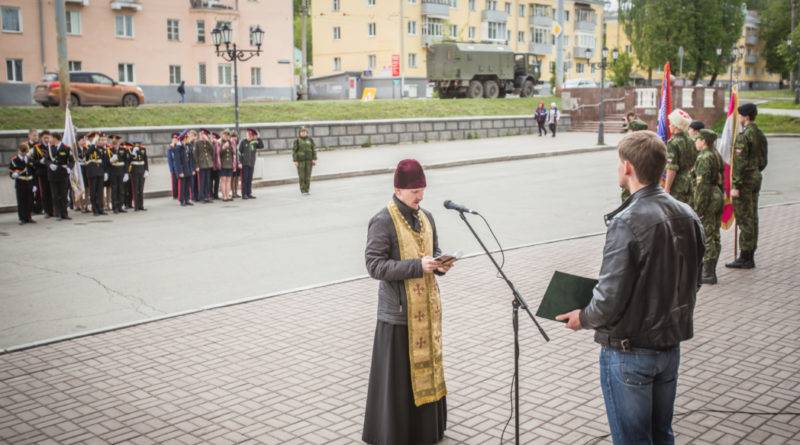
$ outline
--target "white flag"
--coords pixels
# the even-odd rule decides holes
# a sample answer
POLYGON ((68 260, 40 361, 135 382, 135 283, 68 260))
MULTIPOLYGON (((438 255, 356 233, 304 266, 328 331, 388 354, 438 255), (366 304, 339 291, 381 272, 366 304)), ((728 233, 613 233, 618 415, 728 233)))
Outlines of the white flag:
POLYGON ((73 198, 76 200, 85 198, 85 186, 84 186, 82 173, 77 151, 78 151, 77 143, 76 130, 72 122, 69 106, 67 106, 66 111, 64 135, 63 136, 62 143, 70 148, 75 162, 73 167, 70 171, 70 183, 73 193, 73 198))

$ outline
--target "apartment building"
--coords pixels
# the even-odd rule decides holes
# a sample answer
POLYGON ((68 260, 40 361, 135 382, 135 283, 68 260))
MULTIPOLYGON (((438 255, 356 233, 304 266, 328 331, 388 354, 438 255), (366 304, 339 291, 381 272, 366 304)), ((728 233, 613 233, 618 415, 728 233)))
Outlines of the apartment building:
MULTIPOLYGON (((745 20, 740 38, 736 44, 736 48, 743 47, 743 55, 732 64, 728 65, 725 72, 718 74, 715 85, 722 86, 730 86, 732 73, 735 82, 738 71, 739 89, 760 89, 777 88, 781 75, 769 72, 766 68, 766 60, 764 56, 765 41, 760 38, 760 19, 758 11, 746 11, 745 20)), ((616 12, 611 12, 606 14, 604 21, 605 39, 609 48, 618 47, 620 52, 626 51, 633 55, 629 38, 625 33, 616 12)), ((634 71, 631 76, 639 82, 644 82, 647 78, 647 72, 634 64, 634 71)), ((661 81, 659 75, 664 73, 662 69, 654 70, 653 82, 659 85, 661 81)), ((710 80, 710 76, 706 76, 703 80, 707 84, 710 80)), ((684 76, 689 77, 685 71, 684 76)))
MULTIPOLYGON (((313 0, 311 7, 313 30, 313 53, 314 75, 321 76, 342 72, 359 72, 366 77, 392 77, 392 56, 399 58, 401 76, 424 79, 426 75, 426 46, 445 40, 500 43, 509 45, 515 52, 531 52, 542 61, 542 81, 548 81, 553 74, 550 68, 555 59, 556 37, 553 32, 557 0, 541 0, 537 2, 493 0, 313 0)), ((565 1, 565 17, 563 31, 565 78, 590 78, 600 81, 600 72, 592 68, 601 58, 603 1, 587 0, 583 1, 565 1), (587 59, 585 49, 591 49, 591 57, 587 59)))
MULTIPOLYGON (((259 25, 265 33, 261 55, 237 64, 240 95, 244 100, 292 100, 294 91, 292 2, 271 0, 66 0, 67 50, 70 70, 83 70, 103 72, 123 84, 138 84, 144 91, 146 103, 177 101, 176 85, 185 80, 188 101, 209 102, 227 102, 232 96, 233 64, 215 55, 210 32, 218 25, 227 24, 233 28, 233 40, 240 49, 256 49, 250 43, 250 30, 259 25)), ((18 0, 0 0, 2 27, 0 34, 0 55, 5 63, 6 73, 0 81, 0 104, 31 104, 33 87, 47 72, 58 72, 54 1, 18 0)))

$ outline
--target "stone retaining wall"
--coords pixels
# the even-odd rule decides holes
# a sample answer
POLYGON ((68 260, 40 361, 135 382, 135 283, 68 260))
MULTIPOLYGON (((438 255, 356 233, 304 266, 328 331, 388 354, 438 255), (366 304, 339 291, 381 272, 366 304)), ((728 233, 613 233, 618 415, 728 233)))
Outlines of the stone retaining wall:
MULTIPOLYGON (((479 117, 428 118, 378 120, 298 122, 267 124, 241 124, 240 130, 250 127, 258 129, 266 150, 275 152, 290 151, 299 126, 306 125, 318 148, 343 148, 375 145, 455 140, 529 134, 537 129, 532 116, 485 116, 479 117)), ((132 127, 128 128, 101 128, 105 133, 122 135, 123 140, 142 140, 150 156, 155 158, 164 157, 173 131, 180 131, 185 128, 167 127, 132 127)), ((16 146, 27 138, 27 131, 0 131, 0 155, 3 165, 7 165, 16 152, 16 146)), ((569 131, 570 117, 564 114, 558 127, 562 131, 569 131)), ((218 132, 231 127, 226 125, 212 125, 203 127, 218 132)), ((191 126, 198 129, 202 126, 191 126)))

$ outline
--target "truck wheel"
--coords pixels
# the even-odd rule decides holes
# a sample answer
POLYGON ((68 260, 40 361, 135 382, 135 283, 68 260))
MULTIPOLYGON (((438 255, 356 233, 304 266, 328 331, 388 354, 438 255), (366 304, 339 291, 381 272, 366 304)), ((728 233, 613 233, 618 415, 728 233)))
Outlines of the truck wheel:
POLYGON ((488 80, 484 82, 484 97, 491 99, 497 98, 499 95, 499 87, 497 82, 493 80, 488 80))
POLYGON ((521 96, 524 97, 533 97, 534 95, 534 85, 533 81, 529 80, 526 80, 521 91, 521 96))
POLYGON ((472 80, 469 85, 467 93, 467 97, 475 99, 476 98, 480 98, 483 96, 484 90, 483 84, 477 80, 472 80))

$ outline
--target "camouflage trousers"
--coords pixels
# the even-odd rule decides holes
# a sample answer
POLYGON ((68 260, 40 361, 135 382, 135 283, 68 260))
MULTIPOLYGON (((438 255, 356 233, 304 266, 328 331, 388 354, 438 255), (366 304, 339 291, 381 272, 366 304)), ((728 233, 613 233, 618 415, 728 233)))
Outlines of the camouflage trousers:
POLYGON ((758 202, 761 184, 761 180, 760 176, 756 179, 748 181, 738 190, 740 194, 739 198, 733 198, 733 205, 736 222, 739 228, 739 248, 743 251, 755 251, 757 247, 758 233, 758 202))
POLYGON ((705 236, 705 252, 703 258, 703 262, 717 261, 720 255, 721 245, 720 237, 721 219, 724 202, 723 193, 716 185, 696 192, 694 196, 694 208, 701 221, 705 236))
POLYGON ((671 196, 680 201, 689 204, 691 207, 693 199, 692 187, 693 183, 693 179, 688 172, 677 173, 672 184, 670 192, 671 196))
POLYGON ((299 183, 300 189, 302 193, 308 193, 310 188, 310 184, 311 172, 313 165, 312 161, 300 161, 298 163, 297 170, 299 179, 299 183))

